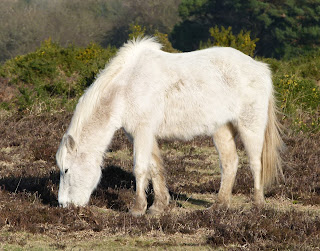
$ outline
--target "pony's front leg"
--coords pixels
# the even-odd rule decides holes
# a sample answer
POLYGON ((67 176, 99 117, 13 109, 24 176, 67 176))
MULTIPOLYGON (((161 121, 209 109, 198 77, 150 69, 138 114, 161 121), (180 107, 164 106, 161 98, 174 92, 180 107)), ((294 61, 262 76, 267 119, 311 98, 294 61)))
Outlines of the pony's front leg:
POLYGON ((134 136, 134 173, 136 181, 136 193, 134 203, 130 210, 130 213, 135 216, 139 216, 145 214, 147 207, 146 191, 148 187, 150 178, 150 172, 149 168, 150 164, 152 149, 154 138, 144 131, 141 133, 139 133, 134 136))

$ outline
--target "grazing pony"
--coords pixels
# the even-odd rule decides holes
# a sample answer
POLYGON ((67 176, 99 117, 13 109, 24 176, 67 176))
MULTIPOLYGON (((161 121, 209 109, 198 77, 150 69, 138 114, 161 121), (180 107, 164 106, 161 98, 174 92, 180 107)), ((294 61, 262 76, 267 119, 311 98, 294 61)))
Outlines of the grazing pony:
POLYGON ((250 165, 254 180, 254 202, 260 205, 264 203, 264 188, 272 183, 281 169, 281 160, 279 154, 281 142, 276 115, 271 74, 267 65, 257 61, 233 48, 216 47, 187 53, 168 53, 161 50, 161 44, 157 43, 154 38, 143 38, 127 42, 99 75, 78 102, 68 130, 63 137, 56 156, 57 162, 60 169, 60 182, 58 200, 63 207, 72 204, 83 206, 87 204, 91 194, 98 184, 101 176, 101 165, 104 153, 109 145, 116 130, 123 128, 133 142, 134 148, 134 173, 136 180, 136 192, 134 204, 130 211, 134 215, 143 215, 147 210, 146 190, 150 180, 152 181, 155 197, 153 204, 149 209, 149 213, 162 213, 167 206, 170 198, 164 175, 164 169, 157 142, 158 138, 189 140, 199 135, 212 135, 219 154, 222 177, 218 198, 221 203, 229 205, 232 189, 237 171, 238 159, 234 138, 237 132, 240 136, 250 160, 250 165))

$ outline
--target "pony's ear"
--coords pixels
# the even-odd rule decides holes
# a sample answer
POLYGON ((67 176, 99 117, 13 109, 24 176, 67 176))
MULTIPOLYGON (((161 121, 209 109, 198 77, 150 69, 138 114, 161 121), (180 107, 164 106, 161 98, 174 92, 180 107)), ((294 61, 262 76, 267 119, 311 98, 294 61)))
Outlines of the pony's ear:
POLYGON ((67 149, 69 152, 73 152, 75 150, 76 144, 74 139, 71 135, 67 135, 66 141, 66 145, 67 149))

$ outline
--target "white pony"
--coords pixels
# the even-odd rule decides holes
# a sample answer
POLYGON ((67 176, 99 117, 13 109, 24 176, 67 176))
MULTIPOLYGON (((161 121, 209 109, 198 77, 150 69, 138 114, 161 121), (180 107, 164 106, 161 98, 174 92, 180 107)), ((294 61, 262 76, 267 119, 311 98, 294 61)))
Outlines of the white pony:
POLYGON ((134 144, 134 173, 136 180, 136 194, 134 203, 130 211, 134 215, 143 215, 147 210, 146 190, 150 180, 152 180, 155 197, 153 204, 149 209, 149 213, 161 213, 167 206, 170 198, 164 175, 164 170, 157 142, 158 138, 189 140, 198 135, 212 135, 219 154, 222 177, 218 198, 222 204, 229 205, 233 184, 237 170, 238 160, 234 139, 238 132, 248 154, 254 179, 254 202, 260 205, 264 203, 264 187, 270 185, 281 169, 281 160, 278 153, 281 143, 275 111, 274 97, 270 70, 266 64, 256 61, 235 49, 217 47, 186 53, 168 53, 161 50, 161 44, 157 43, 154 38, 143 38, 127 42, 120 50, 79 100, 70 125, 62 140, 56 156, 61 175, 58 199, 61 206, 72 204, 83 206, 87 204, 92 192, 96 188, 101 176, 101 165, 104 154, 116 130, 123 128, 134 144))

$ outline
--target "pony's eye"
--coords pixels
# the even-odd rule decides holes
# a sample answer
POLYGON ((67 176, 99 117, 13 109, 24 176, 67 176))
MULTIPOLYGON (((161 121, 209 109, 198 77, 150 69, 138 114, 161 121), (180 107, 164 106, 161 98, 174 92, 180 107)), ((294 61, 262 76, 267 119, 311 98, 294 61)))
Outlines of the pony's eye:
POLYGON ((64 173, 67 174, 67 173, 69 169, 65 169, 64 173))

